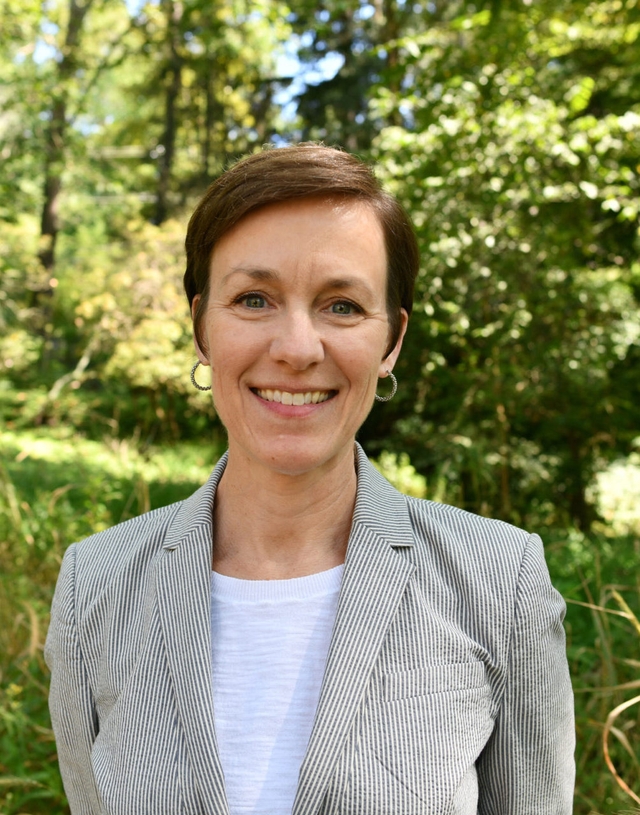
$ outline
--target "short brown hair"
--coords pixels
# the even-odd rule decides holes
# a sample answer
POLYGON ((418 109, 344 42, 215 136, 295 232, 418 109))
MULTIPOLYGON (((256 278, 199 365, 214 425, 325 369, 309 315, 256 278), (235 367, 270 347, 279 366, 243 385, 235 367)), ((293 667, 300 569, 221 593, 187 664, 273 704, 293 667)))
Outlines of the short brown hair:
POLYGON ((342 150, 312 143, 302 143, 282 148, 268 147, 239 161, 213 182, 196 208, 189 222, 185 244, 187 257, 184 286, 190 305, 197 294, 201 295, 194 318, 194 332, 199 345, 203 347, 201 325, 209 294, 210 260, 216 242, 245 216, 261 207, 294 199, 320 196, 352 198, 370 205, 377 214, 383 230, 387 255, 387 307, 390 331, 389 354, 398 340, 401 324, 400 308, 404 308, 409 316, 412 310, 414 285, 419 263, 419 252, 411 223, 404 209, 394 197, 384 191, 370 167, 358 158, 342 150))

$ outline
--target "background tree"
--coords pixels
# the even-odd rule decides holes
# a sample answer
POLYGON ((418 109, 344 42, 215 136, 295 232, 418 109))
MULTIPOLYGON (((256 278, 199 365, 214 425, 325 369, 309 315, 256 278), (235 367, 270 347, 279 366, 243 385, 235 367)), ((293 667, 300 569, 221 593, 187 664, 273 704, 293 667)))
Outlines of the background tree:
POLYGON ((395 110, 404 123, 383 129, 374 145, 387 182, 401 195, 414 218, 423 250, 417 314, 400 367, 405 395, 381 423, 371 422, 366 430, 372 442, 403 446, 421 471, 448 482, 447 492, 475 512, 496 511, 523 524, 546 505, 557 522, 571 521, 586 529, 594 518, 584 493, 601 462, 628 449, 638 427, 638 411, 620 391, 618 375, 636 354, 639 322, 637 291, 639 105, 617 65, 638 63, 639 49, 634 15, 616 3, 539 4, 529 7, 501 7, 498 18, 489 8, 447 17, 426 32, 397 41, 405 91, 395 94, 383 80, 371 100, 374 116, 395 110))
MULTIPOLYGON (((9 181, 21 196, 4 209, 10 241, 4 264, 11 291, 33 293, 5 299, 7 324, 39 360, 39 422, 64 419, 64 394, 78 381, 76 399, 113 421, 111 392, 118 391, 120 417, 146 416, 144 427, 155 425, 158 393, 174 400, 165 433, 189 437, 195 427, 182 387, 161 376, 167 336, 178 355, 188 353, 186 327, 162 332, 163 343, 150 341, 142 357, 150 363, 139 381, 118 363, 150 317, 137 299, 125 297, 120 283, 130 257, 143 256, 155 264, 149 242, 172 247, 183 226, 173 224, 231 158, 273 137, 314 136, 361 150, 379 161, 384 179, 404 200, 417 228, 423 254, 415 317, 400 365, 401 397, 372 415, 362 434, 372 450, 405 450, 438 494, 472 509, 525 523, 538 519, 588 528, 595 516, 586 494, 596 472, 611 458, 629 452, 639 424, 635 363, 638 352, 638 106, 634 90, 639 61, 637 6, 610 1, 523 4, 347 2, 329 6, 207 3, 202 0, 164 0, 131 13, 123 3, 108 0, 94 7, 60 0, 45 9, 6 7, 16 41, 5 49, 5 74, 14 81, 1 134, 9 181), (45 282, 33 264, 33 219, 23 215, 36 204, 39 183, 47 219, 61 202, 63 219, 55 277, 49 268, 45 282), (276 101, 289 80, 278 76, 286 42, 289 55, 297 42, 300 71, 321 67, 320 82, 302 84, 296 118, 283 119, 276 101), (334 56, 335 76, 326 75, 327 57, 334 56), (143 221, 162 226, 155 239, 143 221), (117 371, 122 381, 104 385, 117 371), (141 410, 139 386, 149 410, 141 410), (60 200, 62 179, 69 192, 60 200)), ((179 301, 180 253, 177 240, 165 278, 179 301)), ((128 289, 133 292, 144 269, 138 265, 128 289)), ((45 248, 51 258, 57 227, 45 248)))
POLYGON ((52 273, 55 261, 55 247, 59 226, 58 212, 68 126, 68 107, 70 90, 69 86, 81 68, 80 49, 80 41, 84 20, 93 0, 69 0, 67 8, 67 18, 63 25, 64 33, 56 61, 57 65, 53 72, 53 88, 50 108, 47 112, 48 124, 46 131, 45 150, 44 187, 41 226, 41 243, 39 254, 43 267, 48 274, 52 273))
POLYGON ((301 138, 321 139, 330 144, 339 144, 353 151, 368 150, 375 135, 384 124, 397 124, 396 111, 374 112, 369 103, 371 89, 384 81, 393 92, 401 93, 402 73, 398 61, 398 39, 422 31, 440 16, 440 11, 434 3, 400 3, 395 0, 377 0, 373 3, 345 0, 339 3, 316 3, 298 2, 293 5, 291 18, 293 30, 300 36, 299 60, 311 71, 311 77, 298 97, 301 138), (339 66, 333 75, 324 75, 319 68, 328 60, 339 66))

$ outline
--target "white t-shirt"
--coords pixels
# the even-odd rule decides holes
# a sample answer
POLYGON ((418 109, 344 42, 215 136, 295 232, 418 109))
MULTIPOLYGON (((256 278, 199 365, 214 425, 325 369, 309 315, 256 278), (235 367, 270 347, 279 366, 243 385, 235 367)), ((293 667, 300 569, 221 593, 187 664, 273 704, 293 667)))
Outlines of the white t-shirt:
POLYGON ((238 579, 212 573, 212 633, 213 689, 216 733, 231 815, 290 815, 297 787, 299 770, 305 754, 318 702, 336 612, 343 565, 327 571, 295 579, 260 581, 238 579))

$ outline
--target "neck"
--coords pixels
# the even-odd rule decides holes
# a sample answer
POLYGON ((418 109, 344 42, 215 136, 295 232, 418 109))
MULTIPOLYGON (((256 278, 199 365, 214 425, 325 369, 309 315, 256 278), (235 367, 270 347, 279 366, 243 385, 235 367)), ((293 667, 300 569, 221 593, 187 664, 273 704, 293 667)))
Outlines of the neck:
POLYGON ((290 475, 265 471, 236 451, 230 450, 228 463, 217 490, 214 511, 213 569, 219 573, 245 579, 287 579, 324 571, 344 562, 355 502, 357 482, 353 451, 351 447, 344 455, 321 468, 299 475, 290 475))

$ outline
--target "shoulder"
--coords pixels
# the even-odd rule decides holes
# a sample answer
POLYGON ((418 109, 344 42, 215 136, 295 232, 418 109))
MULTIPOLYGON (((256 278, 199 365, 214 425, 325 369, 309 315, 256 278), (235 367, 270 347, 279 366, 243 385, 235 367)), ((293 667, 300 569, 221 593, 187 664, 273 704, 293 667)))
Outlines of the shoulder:
POLYGON ((462 547, 487 547, 507 550, 509 552, 516 550, 522 551, 527 543, 530 533, 509 523, 497 519, 489 518, 466 511, 454 506, 406 496, 408 511, 418 539, 437 533, 455 538, 462 547))
POLYGON ((437 571, 446 573, 453 582, 469 584, 474 583, 479 590, 508 594, 515 590, 524 564, 532 558, 546 571, 542 542, 538 536, 500 520, 483 517, 449 505, 407 497, 407 509, 414 536, 415 560, 418 567, 422 566, 431 573, 437 571))
POLYGON ((475 640, 478 636, 491 653, 501 655, 500 660, 506 660, 510 645, 518 644, 513 638, 516 629, 527 644, 537 637, 561 636, 561 623, 565 610, 564 600, 552 585, 540 537, 502 521, 486 518, 449 506, 407 497, 407 506, 414 537, 409 556, 415 565, 415 579, 421 596, 430 602, 435 597, 475 640))
POLYGON ((96 565, 103 562, 105 566, 115 566, 118 562, 128 559, 135 552, 143 548, 157 549, 162 545, 166 531, 183 502, 180 501, 145 513, 98 532, 75 544, 75 552, 78 565, 92 563, 96 565))
POLYGON ((80 608, 93 600, 97 595, 106 591, 127 572, 134 572, 140 577, 145 573, 162 549, 167 533, 183 502, 179 502, 151 511, 94 534, 70 547, 65 555, 65 561, 73 560, 73 575, 76 593, 76 602, 80 608))
POLYGON ((538 544, 540 538, 505 522, 480 516, 452 506, 401 494, 367 459, 361 447, 357 445, 358 493, 354 518, 373 528, 394 547, 410 548, 414 553, 413 558, 417 566, 428 566, 431 570, 455 564, 457 569, 480 573, 492 570, 517 572, 528 546, 538 544))
POLYGON ((69 575, 75 586, 75 595, 79 610, 94 604, 98 597, 116 593, 129 596, 143 592, 154 572, 154 567, 165 549, 173 548, 182 541, 191 539, 198 530, 208 526, 208 539, 211 535, 212 511, 216 488, 226 464, 226 456, 222 456, 207 482, 186 499, 151 511, 93 535, 68 548, 60 575, 69 575))

